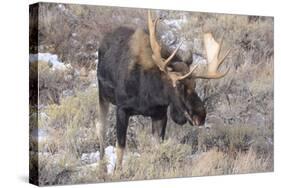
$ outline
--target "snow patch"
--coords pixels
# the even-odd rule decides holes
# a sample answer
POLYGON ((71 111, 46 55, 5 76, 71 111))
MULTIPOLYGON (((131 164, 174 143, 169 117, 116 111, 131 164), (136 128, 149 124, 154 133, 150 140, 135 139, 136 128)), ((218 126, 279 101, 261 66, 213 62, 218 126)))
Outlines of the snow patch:
MULTIPOLYGON (((110 174, 112 174, 114 170, 116 163, 116 157, 115 148, 113 146, 109 146, 105 148, 105 157, 107 160, 107 172, 110 174)), ((89 166, 94 167, 94 168, 98 166, 98 162, 100 161, 100 153, 98 150, 97 152, 87 153, 83 153, 81 157, 81 160, 82 162, 87 164, 87 166, 89 166)))
POLYGON ((40 128, 35 128, 37 129, 33 129, 31 133, 31 137, 32 137, 38 141, 38 143, 40 143, 45 142, 48 138, 48 134, 47 130, 40 128))
POLYGON ((29 55, 29 59, 30 63, 37 61, 40 62, 40 61, 44 62, 48 62, 48 63, 52 64, 52 69, 55 70, 65 70, 66 68, 70 68, 71 66, 70 64, 66 65, 62 62, 59 60, 58 55, 49 53, 40 53, 36 54, 31 54, 29 55))
POLYGON ((107 167, 107 172, 110 174, 112 174, 114 170, 116 163, 116 159, 115 148, 112 146, 108 146, 105 150, 105 155, 108 162, 107 167))
POLYGON ((89 153, 83 153, 81 158, 82 162, 87 163, 97 163, 100 159, 100 154, 98 150, 97 152, 89 153))
MULTIPOLYGON (((116 154, 116 148, 112 146, 109 146, 105 148, 105 158, 107 161, 107 172, 108 174, 112 174, 114 171, 117 159, 116 154)), ((87 153, 83 153, 81 157, 81 160, 84 165, 82 166, 86 167, 97 168, 100 160, 100 153, 98 150, 97 152, 87 153)), ((128 155, 132 156, 139 157, 140 157, 140 154, 135 152, 128 155)), ((125 162, 128 158, 128 156, 124 156, 123 162, 124 160, 125 162)))

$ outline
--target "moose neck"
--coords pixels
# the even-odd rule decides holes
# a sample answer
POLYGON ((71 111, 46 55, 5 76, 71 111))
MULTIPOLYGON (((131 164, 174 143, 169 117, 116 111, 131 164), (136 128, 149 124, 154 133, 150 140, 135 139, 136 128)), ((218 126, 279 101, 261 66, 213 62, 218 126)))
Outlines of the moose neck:
POLYGON ((156 67, 149 70, 144 70, 141 66, 137 65, 132 69, 131 69, 127 78, 125 82, 125 88, 126 96, 124 101, 118 101, 119 105, 125 101, 128 108, 132 115, 136 115, 139 114, 152 117, 158 116, 162 116, 167 113, 167 108, 171 103, 178 113, 182 111, 180 100, 176 91, 172 86, 163 73, 159 71, 156 67), (130 101, 130 103, 127 102, 130 101))

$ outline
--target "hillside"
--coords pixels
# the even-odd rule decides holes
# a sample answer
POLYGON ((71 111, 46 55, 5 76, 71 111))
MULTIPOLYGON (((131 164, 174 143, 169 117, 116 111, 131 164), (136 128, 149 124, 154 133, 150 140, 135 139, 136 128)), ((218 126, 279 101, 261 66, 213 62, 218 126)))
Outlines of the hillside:
MULTIPOLYGON (((30 14, 32 20, 30 24, 30 66, 31 77, 30 83, 36 83, 37 75, 39 79, 39 102, 38 106, 31 104, 30 113, 31 168, 40 170, 39 185, 65 184, 144 179, 211 175, 263 172, 273 171, 273 91, 274 65, 273 30, 274 20, 270 17, 248 16, 206 13, 167 11, 155 10, 154 15, 162 18, 158 30, 158 37, 167 50, 175 48, 180 41, 184 41, 179 53, 184 58, 188 58, 192 54, 193 63, 206 64, 206 55, 203 45, 203 33, 209 31, 219 40, 224 33, 223 50, 233 48, 222 69, 230 66, 230 73, 221 80, 196 80, 196 90, 207 108, 206 128, 199 129, 188 124, 182 126, 176 125, 169 117, 165 141, 159 145, 151 135, 151 119, 140 116, 131 117, 127 137, 127 146, 123 171, 119 173, 112 173, 115 163, 115 145, 116 139, 115 116, 115 106, 111 106, 109 117, 110 127, 106 135, 107 155, 108 174, 100 172, 97 166, 99 159, 99 146, 95 126, 97 119, 97 93, 96 70, 98 59, 98 49, 103 36, 117 27, 121 26, 146 28, 147 19, 146 9, 131 9, 77 5, 50 4, 44 3, 39 5, 38 28, 36 26, 36 14, 30 14), (38 46, 33 33, 38 30, 38 46)), ((30 178, 36 178, 35 174, 30 178)))

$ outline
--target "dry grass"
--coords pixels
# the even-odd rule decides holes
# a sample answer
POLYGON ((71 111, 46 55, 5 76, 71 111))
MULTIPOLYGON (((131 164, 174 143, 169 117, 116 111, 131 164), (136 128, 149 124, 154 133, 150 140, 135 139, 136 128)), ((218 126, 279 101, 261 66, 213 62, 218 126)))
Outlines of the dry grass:
POLYGON ((85 92, 79 93, 75 96, 65 97, 67 98, 63 99, 60 105, 54 104, 47 107, 44 111, 47 115, 39 117, 39 128, 47 130, 49 135, 55 137, 47 141, 48 147, 46 148, 52 148, 56 151, 57 150, 66 150, 70 153, 78 155, 79 154, 93 150, 93 149, 97 144, 96 136, 94 134, 95 121, 96 117, 96 101, 97 92, 95 88, 90 88, 85 92), (58 149, 54 149, 54 146, 58 149))
MULTIPOLYGON (((166 178, 170 178, 192 176, 201 176, 220 175, 231 174, 246 173, 267 172, 273 170, 272 161, 270 154, 262 157, 257 155, 255 151, 252 148, 245 152, 239 152, 234 155, 213 149, 193 155, 191 155, 191 147, 188 145, 183 145, 179 144, 174 140, 169 139, 162 144, 155 144, 153 148, 149 147, 143 147, 144 150, 140 150, 141 155, 137 156, 127 150, 126 159, 123 165, 123 170, 112 175, 102 176, 107 181, 134 180, 166 178)), ((97 170, 95 176, 98 176, 99 172, 97 170)), ((147 139, 153 143, 153 140, 147 139)))
MULTIPOLYGON (((68 96, 60 96, 60 104, 54 104, 54 100, 48 94, 40 93, 41 100, 44 105, 37 114, 36 107, 30 106, 30 133, 38 127, 47 133, 47 138, 40 141, 31 137, 30 151, 32 151, 30 169, 39 169, 39 185, 45 185, 81 183, 165 178, 263 172, 273 171, 273 56, 273 18, 258 17, 255 21, 246 16, 198 13, 179 13, 172 11, 161 11, 157 13, 171 19, 185 16, 189 19, 182 28, 172 32, 177 36, 176 43, 185 38, 188 46, 192 46, 192 52, 201 57, 206 56, 203 50, 202 31, 211 31, 218 40, 225 31, 224 50, 230 47, 234 48, 223 67, 230 66, 231 70, 225 78, 211 81, 197 80, 197 92, 204 101, 208 111, 207 122, 211 127, 210 129, 198 129, 188 125, 178 126, 169 119, 167 129, 166 140, 160 144, 151 135, 150 121, 146 118, 140 117, 131 118, 127 137, 128 143, 122 172, 111 174, 106 174, 94 166, 81 164, 81 154, 97 151, 99 148, 95 130, 97 95, 97 89, 89 86, 89 78, 85 82, 79 77, 74 77, 70 85, 61 74, 51 71, 51 67, 46 63, 42 62, 31 67, 31 71, 39 70, 39 86, 45 82, 49 88, 60 92, 70 89, 74 92, 68 96), (39 161, 36 156, 39 152, 39 161)), ((105 33, 120 25, 125 25, 133 27, 146 25, 146 13, 142 10, 134 9, 126 11, 120 8, 107 8, 86 6, 68 5, 63 6, 67 11, 62 12, 57 4, 42 4, 39 17, 40 43, 39 51, 56 53, 65 63, 69 63, 77 70, 83 68, 87 70, 95 69, 94 60, 99 41, 105 33)), ((112 145, 116 142, 114 107, 108 117, 110 123, 106 143, 112 145)), ((172 29, 159 24, 160 35, 172 29)))

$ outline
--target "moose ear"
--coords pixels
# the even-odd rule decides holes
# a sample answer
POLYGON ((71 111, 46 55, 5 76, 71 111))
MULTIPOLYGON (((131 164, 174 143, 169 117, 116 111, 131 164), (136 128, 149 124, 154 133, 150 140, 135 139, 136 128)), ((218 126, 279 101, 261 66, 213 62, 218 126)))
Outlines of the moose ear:
MULTIPOLYGON (((192 64, 193 60, 192 50, 190 50, 184 51, 180 50, 177 52, 177 56, 174 57, 174 60, 177 61, 181 61, 185 63, 185 64, 189 66, 190 65, 192 64)), ((163 49, 162 48, 161 52, 165 58, 169 56, 170 52, 170 51, 163 49)))
POLYGON ((177 61, 173 62, 169 65, 168 69, 169 67, 171 70, 172 71, 177 72, 181 72, 185 73, 189 71, 188 66, 185 62, 177 61))

